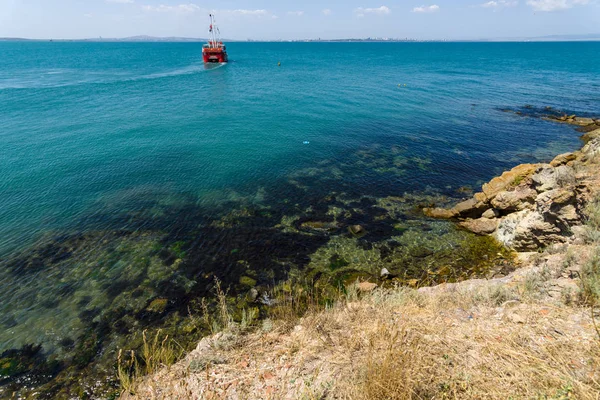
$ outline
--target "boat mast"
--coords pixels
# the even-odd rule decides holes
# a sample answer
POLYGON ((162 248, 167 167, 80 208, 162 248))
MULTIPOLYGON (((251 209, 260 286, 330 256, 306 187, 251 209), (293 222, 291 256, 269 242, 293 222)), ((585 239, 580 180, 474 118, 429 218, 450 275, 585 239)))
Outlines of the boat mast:
POLYGON ((211 33, 210 44, 213 48, 219 47, 218 35, 219 31, 217 25, 216 27, 215 18, 213 14, 209 14, 210 20, 210 25, 209 32, 211 33))

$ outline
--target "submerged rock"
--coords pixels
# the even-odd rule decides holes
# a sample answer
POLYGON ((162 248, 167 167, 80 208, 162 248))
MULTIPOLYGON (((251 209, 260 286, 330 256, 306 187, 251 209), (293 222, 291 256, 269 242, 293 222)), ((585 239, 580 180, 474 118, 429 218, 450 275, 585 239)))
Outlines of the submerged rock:
POLYGON ((361 237, 365 235, 366 234, 366 230, 360 225, 352 225, 348 227, 349 232, 353 235, 357 237, 361 237))
POLYGON ((424 214, 429 217, 441 219, 449 219, 454 218, 457 214, 455 210, 454 209, 434 208, 424 208, 423 211, 424 214))
POLYGON ((339 228, 338 224, 334 222, 314 221, 307 221, 300 224, 300 228, 304 230, 311 230, 317 232, 331 232, 335 231, 339 228))
POLYGON ((585 126, 595 124, 595 120, 591 118, 581 117, 576 117, 574 118, 573 119, 573 123, 578 125, 585 126))

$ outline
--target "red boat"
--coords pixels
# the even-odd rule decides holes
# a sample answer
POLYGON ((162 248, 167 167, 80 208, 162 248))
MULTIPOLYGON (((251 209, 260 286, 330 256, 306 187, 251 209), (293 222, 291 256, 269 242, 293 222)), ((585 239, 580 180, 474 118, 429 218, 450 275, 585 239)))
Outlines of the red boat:
POLYGON ((204 63, 224 63, 228 62, 228 57, 226 47, 223 43, 219 38, 220 33, 218 28, 216 25, 214 15, 210 14, 210 27, 209 29, 210 37, 207 44, 204 44, 202 51, 204 63))

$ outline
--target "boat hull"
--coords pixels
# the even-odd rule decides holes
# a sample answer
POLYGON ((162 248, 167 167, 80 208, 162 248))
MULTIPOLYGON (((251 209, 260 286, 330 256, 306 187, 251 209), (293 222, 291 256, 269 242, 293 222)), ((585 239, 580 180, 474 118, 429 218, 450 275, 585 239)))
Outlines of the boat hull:
POLYGON ((220 49, 203 49, 203 59, 204 63, 224 63, 228 62, 228 57, 226 52, 220 49))

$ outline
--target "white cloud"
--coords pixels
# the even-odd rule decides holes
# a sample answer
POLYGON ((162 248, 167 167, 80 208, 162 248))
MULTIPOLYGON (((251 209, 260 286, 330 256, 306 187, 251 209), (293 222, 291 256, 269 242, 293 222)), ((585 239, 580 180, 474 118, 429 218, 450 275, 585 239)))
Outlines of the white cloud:
POLYGON ((190 4, 170 5, 166 5, 162 4, 157 6, 149 5, 143 5, 141 9, 147 12, 181 14, 204 13, 208 14, 208 13, 213 12, 218 16, 227 17, 225 16, 252 17, 269 17, 276 19, 277 17, 268 11, 263 9, 250 10, 246 9, 224 10, 209 10, 202 8, 195 4, 189 3, 190 4))
POLYGON ((360 17, 364 17, 367 14, 385 15, 391 13, 391 10, 386 6, 382 6, 378 8, 366 8, 360 7, 356 9, 355 10, 355 14, 360 17))
POLYGON ((571 8, 576 5, 585 5, 591 2, 588 0, 528 0, 527 3, 530 6, 536 11, 541 11, 548 12, 552 11, 563 10, 571 8))
POLYGON ((494 9, 494 10, 507 7, 513 7, 517 5, 518 5, 518 1, 514 0, 515 1, 509 0, 499 0, 495 1, 493 0, 487 2, 483 4, 481 4, 481 7, 494 9))
POLYGON ((289 15, 298 16, 302 16, 304 15, 304 11, 290 11, 286 13, 289 15))
POLYGON ((156 6, 146 5, 142 6, 142 10, 149 12, 173 12, 186 14, 189 13, 193 13, 200 10, 200 7, 194 4, 190 3, 188 4, 182 4, 173 6, 160 4, 162 5, 156 6))
POLYGON ((130 4, 134 3, 134 0, 104 0, 108 3, 115 3, 126 4, 130 4))
POLYGON ((265 16, 269 15, 269 11, 262 9, 252 10, 240 9, 236 9, 238 10, 227 11, 229 10, 222 11, 225 13, 230 13, 239 15, 252 16, 265 16))
POLYGON ((260 18, 270 18, 274 20, 279 18, 278 16, 267 10, 263 9, 257 9, 253 10, 245 9, 237 9, 235 10, 215 10, 214 13, 219 17, 223 16, 224 18, 229 17, 260 18))
POLYGON ((322 11, 323 15, 328 16, 332 14, 332 10, 328 9, 323 9, 322 11))
POLYGON ((427 6, 423 5, 423 6, 413 8, 412 12, 419 13, 431 13, 436 12, 440 10, 440 7, 437 5, 433 5, 427 6))

